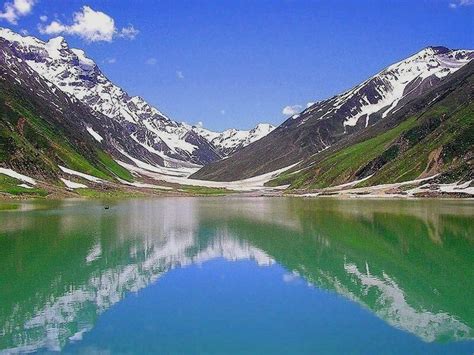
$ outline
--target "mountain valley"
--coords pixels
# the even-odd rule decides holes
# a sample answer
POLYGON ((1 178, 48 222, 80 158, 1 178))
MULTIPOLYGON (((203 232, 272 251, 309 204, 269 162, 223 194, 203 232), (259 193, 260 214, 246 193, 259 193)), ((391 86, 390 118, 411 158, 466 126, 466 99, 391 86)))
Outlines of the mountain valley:
MULTIPOLYGON (((396 185, 397 194, 412 189, 412 194, 423 195, 432 192, 439 194, 469 195, 473 189, 474 85, 474 50, 453 50, 443 47, 429 47, 387 68, 346 92, 313 104, 276 127, 263 123, 250 130, 229 129, 223 132, 217 132, 173 120, 138 96, 130 96, 106 77, 94 61, 88 58, 84 51, 70 47, 63 37, 53 38, 46 42, 30 36, 23 36, 7 29, 0 29, 0 192, 6 196, 53 196, 57 193, 95 195, 95 191, 111 194, 118 190, 128 193, 226 193, 230 191, 261 191, 284 190, 288 193, 320 193, 326 190, 364 188, 386 184, 407 184, 409 189, 396 185), (440 184, 455 184, 451 190, 439 188, 440 184)), ((366 195, 367 190, 354 191, 366 195)))

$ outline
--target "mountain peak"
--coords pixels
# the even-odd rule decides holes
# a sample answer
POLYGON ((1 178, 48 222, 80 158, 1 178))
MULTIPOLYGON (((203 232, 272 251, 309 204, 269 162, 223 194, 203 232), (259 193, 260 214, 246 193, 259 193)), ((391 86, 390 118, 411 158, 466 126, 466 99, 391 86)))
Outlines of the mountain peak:
MULTIPOLYGON (((417 95, 418 90, 424 90, 423 82, 428 86, 434 85, 445 77, 455 72, 474 58, 474 50, 454 50, 441 46, 429 46, 405 59, 391 65, 354 88, 338 96, 331 111, 323 117, 337 114, 345 117, 344 127, 357 125, 360 118, 364 118, 365 126, 369 125, 371 115, 377 113, 385 117, 391 112, 395 112, 398 105, 408 101, 412 97, 417 95)), ((313 111, 316 106, 312 106, 309 110, 313 111)))
POLYGON ((52 38, 47 42, 45 44, 45 48, 47 51, 51 59, 60 59, 64 56, 61 51, 70 49, 67 43, 64 38, 65 37, 60 36, 58 37, 52 38))
POLYGON ((463 49, 451 49, 447 47, 443 46, 428 46, 401 62, 396 63, 388 68, 401 64, 399 63, 406 63, 414 61, 428 61, 441 59, 444 63, 447 58, 459 60, 469 60, 473 58, 474 52, 473 50, 463 49))
POLYGON ((418 51, 414 56, 414 57, 423 56, 435 56, 437 55, 450 53, 452 50, 444 46, 428 46, 418 51))
POLYGON ((52 47, 55 47, 59 49, 66 48, 68 48, 68 45, 64 37, 60 36, 58 36, 48 40, 47 44, 52 47))
POLYGON ((10 42, 16 42, 26 46, 33 46, 44 45, 44 42, 34 37, 30 36, 24 36, 9 29, 8 28, 0 27, 0 38, 2 38, 10 42))
POLYGON ((264 129, 274 127, 274 126, 268 123, 260 123, 253 129, 264 129))
POLYGON ((226 156, 231 155, 239 149, 244 147, 262 138, 271 132, 275 128, 273 125, 266 123, 259 123, 257 126, 250 130, 240 130, 233 128, 228 129, 221 132, 214 132, 201 127, 192 126, 192 129, 210 142, 216 147, 221 155, 226 156))
POLYGON ((260 138, 269 133, 276 128, 272 125, 268 123, 258 123, 257 126, 250 131, 251 133, 252 134, 260 136, 259 138, 260 138))

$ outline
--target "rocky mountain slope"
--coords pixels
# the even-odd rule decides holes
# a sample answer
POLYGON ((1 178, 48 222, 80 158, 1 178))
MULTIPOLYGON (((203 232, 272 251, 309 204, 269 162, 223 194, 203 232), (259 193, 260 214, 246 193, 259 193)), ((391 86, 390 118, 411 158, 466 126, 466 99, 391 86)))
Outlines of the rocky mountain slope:
MULTIPOLYGON (((327 149, 304 160, 293 169, 280 176, 273 184, 291 184, 292 188, 307 189, 320 188, 355 182, 357 187, 364 187, 390 183, 398 183, 415 180, 428 179, 426 189, 437 189, 436 184, 457 183, 451 190, 461 190, 459 185, 472 190, 474 177, 474 60, 446 79, 442 84, 413 100, 391 115, 364 130, 342 139, 327 149)), ((418 190, 419 195, 430 191, 418 190)))
MULTIPOLYGON (((294 115, 262 139, 245 147, 227 159, 207 165, 192 176, 198 179, 229 181, 250 177, 285 167, 296 163, 300 163, 294 170, 305 168, 311 157, 326 156, 337 149, 337 143, 345 141, 347 145, 357 142, 367 131, 376 131, 379 135, 387 130, 393 117, 397 117, 398 123, 409 118, 400 114, 402 108, 409 106, 413 101, 437 89, 450 77, 474 58, 474 51, 466 50, 452 50, 442 47, 428 47, 406 59, 392 65, 350 90, 324 101, 317 102, 299 114, 294 115), (334 149, 329 148, 336 145, 334 149)), ((418 108, 420 114, 442 99, 441 92, 430 98, 434 101, 418 108)), ((345 181, 351 177, 346 176, 336 181, 345 181)), ((337 182, 329 179, 325 185, 337 182)))

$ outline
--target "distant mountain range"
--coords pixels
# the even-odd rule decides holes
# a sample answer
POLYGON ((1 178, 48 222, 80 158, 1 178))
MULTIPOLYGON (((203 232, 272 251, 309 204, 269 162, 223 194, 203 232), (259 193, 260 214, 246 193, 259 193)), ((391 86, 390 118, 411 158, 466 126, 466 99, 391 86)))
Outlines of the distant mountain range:
POLYGON ((57 37, 45 42, 30 36, 23 36, 7 29, 0 29, 0 168, 15 171, 6 178, 0 177, 0 186, 9 186, 6 192, 32 188, 19 185, 14 176, 19 173, 74 188, 81 185, 81 174, 87 174, 91 180, 132 183, 150 172, 161 174, 156 179, 180 183, 191 174, 188 184, 200 184, 199 180, 222 182, 248 180, 271 186, 288 186, 293 189, 313 189, 355 182, 364 185, 404 181, 436 175, 443 181, 473 181, 474 93, 474 50, 453 50, 443 47, 429 47, 387 68, 353 88, 332 98, 314 103, 302 112, 291 117, 276 128, 268 124, 260 124, 250 130, 230 130, 215 132, 200 127, 174 121, 138 96, 131 96, 110 81, 82 50, 70 48, 64 38, 57 37), (74 170, 74 181, 65 182, 71 174, 74 170), (257 178, 263 174, 269 179, 257 178))
POLYGON ((230 155, 240 149, 262 138, 276 128, 271 124, 261 123, 251 130, 245 130, 229 129, 222 132, 214 132, 203 128, 193 127, 193 130, 201 136, 207 139, 220 153, 223 157, 230 155))

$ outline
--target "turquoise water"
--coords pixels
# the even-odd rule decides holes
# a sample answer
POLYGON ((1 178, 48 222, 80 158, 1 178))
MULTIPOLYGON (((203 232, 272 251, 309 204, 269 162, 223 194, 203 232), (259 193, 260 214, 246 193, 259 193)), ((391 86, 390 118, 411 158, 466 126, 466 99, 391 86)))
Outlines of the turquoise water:
POLYGON ((164 198, 160 199, 108 202, 110 210, 98 201, 25 202, 0 213, 0 348, 5 352, 26 351, 80 353, 371 353, 409 353, 472 354, 474 350, 474 284, 474 203, 469 201, 371 201, 357 200, 258 198, 164 198))

